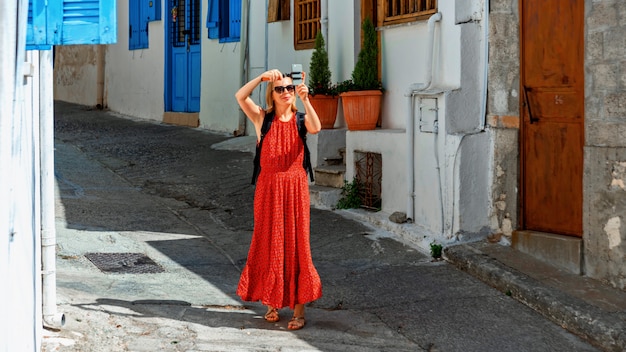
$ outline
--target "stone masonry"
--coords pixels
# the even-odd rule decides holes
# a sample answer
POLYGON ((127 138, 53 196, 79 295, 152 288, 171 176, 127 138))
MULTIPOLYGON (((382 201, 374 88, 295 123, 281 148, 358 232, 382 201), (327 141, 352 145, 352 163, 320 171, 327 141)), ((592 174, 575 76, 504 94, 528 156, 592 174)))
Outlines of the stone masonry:
POLYGON ((585 85, 585 160, 584 183, 584 228, 585 266, 587 275, 607 282, 621 289, 626 288, 626 190, 624 185, 626 175, 626 2, 612 0, 587 1, 585 30, 586 34, 585 43, 586 80, 585 85))

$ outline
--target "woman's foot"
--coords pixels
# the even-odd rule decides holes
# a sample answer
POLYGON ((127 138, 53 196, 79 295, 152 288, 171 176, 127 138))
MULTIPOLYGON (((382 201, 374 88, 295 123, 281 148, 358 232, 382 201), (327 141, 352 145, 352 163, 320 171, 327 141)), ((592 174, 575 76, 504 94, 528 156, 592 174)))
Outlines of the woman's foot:
POLYGON ((304 316, 296 317, 298 316, 293 316, 289 322, 288 325, 288 329, 291 330, 297 330, 302 329, 305 325, 305 320, 304 316))
POLYGON ((277 309, 270 306, 268 306, 268 310, 266 314, 264 315, 264 319, 268 322, 274 323, 279 321, 280 319, 279 314, 277 309))

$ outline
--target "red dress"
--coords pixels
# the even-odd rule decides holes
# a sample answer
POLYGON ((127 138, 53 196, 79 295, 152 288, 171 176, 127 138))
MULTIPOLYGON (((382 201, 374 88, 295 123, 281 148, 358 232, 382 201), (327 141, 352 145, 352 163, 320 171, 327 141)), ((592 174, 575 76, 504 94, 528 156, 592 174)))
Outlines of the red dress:
POLYGON ((260 301, 264 304, 277 308, 289 306, 292 310, 296 304, 304 304, 320 298, 322 294, 320 278, 312 262, 310 247, 310 200, 307 174, 303 167, 304 147, 298 133, 295 114, 287 123, 275 118, 270 129, 264 138, 260 161, 261 169, 256 185, 254 204, 254 230, 246 264, 240 278, 237 294, 245 301, 260 301))

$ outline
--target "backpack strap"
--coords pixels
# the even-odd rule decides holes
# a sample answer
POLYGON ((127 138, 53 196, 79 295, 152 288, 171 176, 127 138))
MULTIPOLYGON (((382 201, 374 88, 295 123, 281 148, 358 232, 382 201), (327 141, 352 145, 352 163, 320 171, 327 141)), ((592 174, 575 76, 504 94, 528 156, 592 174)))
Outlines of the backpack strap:
POLYGON ((269 130, 273 121, 275 115, 273 111, 266 114, 263 121, 261 129, 261 134, 260 139, 256 146, 256 151, 254 161, 254 166, 251 184, 255 185, 261 168, 260 163, 260 159, 262 144, 265 136, 269 130))
POLYGON ((304 146, 304 150, 303 167, 308 173, 311 181, 314 182, 314 174, 311 163, 310 156, 310 151, 307 144, 306 139, 307 131, 304 120, 306 114, 298 111, 296 114, 297 119, 297 123, 299 135, 302 141, 304 146))

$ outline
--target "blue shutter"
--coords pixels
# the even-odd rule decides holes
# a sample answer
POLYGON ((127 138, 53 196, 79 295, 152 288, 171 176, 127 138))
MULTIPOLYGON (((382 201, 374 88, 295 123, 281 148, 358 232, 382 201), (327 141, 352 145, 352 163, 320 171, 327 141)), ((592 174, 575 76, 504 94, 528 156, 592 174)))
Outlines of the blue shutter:
POLYGON ((29 11, 27 35, 27 46, 32 49, 41 46, 83 44, 111 44, 117 42, 117 35, 116 0, 59 0, 55 1, 43 0, 29 0, 29 11))
POLYGON ((147 14, 147 21, 154 21, 161 20, 161 0, 143 0, 145 4, 147 7, 146 16, 147 14))
POLYGON ((149 48, 149 34, 148 30, 149 26, 149 22, 159 20, 161 19, 161 4, 160 0, 129 0, 129 50, 149 48))
POLYGON ((219 9, 219 4, 220 0, 208 0, 207 13, 206 27, 208 28, 208 39, 219 39, 219 26, 220 22, 219 9))
MULTIPOLYGON (((47 43, 47 34, 46 30, 47 24, 47 13, 45 3, 44 1, 37 1, 29 0, 27 31, 27 36, 26 40, 27 46, 33 46, 37 44, 42 44, 42 47, 36 49, 48 49, 51 47, 45 43, 47 43)), ((36 48, 28 48, 32 50, 36 48)))
POLYGON ((240 41, 241 21, 241 1, 235 1, 231 0, 229 8, 229 29, 228 36, 231 41, 240 41))
POLYGON ((219 10, 221 22, 219 28, 219 43, 231 42, 235 42, 239 41, 241 13, 241 1, 237 0, 221 0, 221 5, 219 10))

